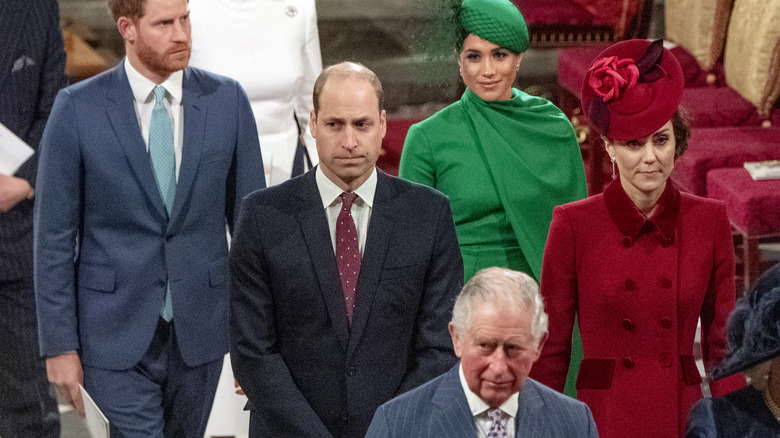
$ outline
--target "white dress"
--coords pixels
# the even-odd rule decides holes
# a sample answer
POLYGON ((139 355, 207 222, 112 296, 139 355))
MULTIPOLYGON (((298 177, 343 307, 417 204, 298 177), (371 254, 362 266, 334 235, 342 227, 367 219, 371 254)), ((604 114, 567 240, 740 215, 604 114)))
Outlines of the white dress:
POLYGON ((305 134, 305 142, 313 163, 318 163, 315 144, 308 129, 309 113, 312 109, 312 92, 314 83, 322 68, 315 0, 190 0, 192 32, 192 53, 190 65, 233 78, 240 82, 248 95, 257 123, 267 185, 275 185, 290 178, 298 133, 293 114, 297 116, 298 121, 305 134))

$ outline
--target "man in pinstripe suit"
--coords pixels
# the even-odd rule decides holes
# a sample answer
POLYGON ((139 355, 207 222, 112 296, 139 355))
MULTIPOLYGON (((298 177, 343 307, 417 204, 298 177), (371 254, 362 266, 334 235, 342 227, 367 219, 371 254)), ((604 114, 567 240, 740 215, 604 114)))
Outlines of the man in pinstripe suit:
POLYGON ((479 271, 464 287, 455 303, 449 329, 455 351, 461 362, 443 375, 380 406, 376 412, 366 438, 395 437, 469 437, 598 437, 592 414, 586 405, 553 390, 527 377, 533 364, 538 358, 547 335, 547 317, 536 282, 524 273, 495 267, 479 271))
MULTIPOLYGON (((33 155, 13 176, 0 174, 0 347, 0 437, 59 437, 59 419, 56 402, 46 377, 44 361, 38 355, 36 316, 32 276, 32 236, 33 186, 37 164, 37 155, 33 155)), ((59 12, 56 0, 5 0, 0 3, 0 122, 33 148, 37 148, 56 93, 65 85, 65 56, 59 24, 59 12)))

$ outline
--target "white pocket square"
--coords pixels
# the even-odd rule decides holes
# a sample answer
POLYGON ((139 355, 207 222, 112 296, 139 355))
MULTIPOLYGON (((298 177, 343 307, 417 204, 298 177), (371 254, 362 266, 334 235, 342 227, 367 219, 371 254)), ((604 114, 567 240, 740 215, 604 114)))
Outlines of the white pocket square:
POLYGON ((37 64, 33 59, 26 55, 21 56, 21 57, 14 61, 13 66, 11 71, 16 72, 22 70, 26 66, 33 66, 37 64))

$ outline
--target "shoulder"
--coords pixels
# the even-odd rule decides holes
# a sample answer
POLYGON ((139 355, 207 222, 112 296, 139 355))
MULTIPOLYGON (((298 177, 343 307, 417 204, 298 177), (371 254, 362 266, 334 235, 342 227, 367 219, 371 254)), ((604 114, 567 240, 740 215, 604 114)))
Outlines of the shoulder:
POLYGON ((713 212, 721 210, 725 213, 725 202, 720 200, 703 197, 680 191, 680 196, 681 210, 686 209, 693 209, 704 210, 709 212, 713 212))
POLYGON ((213 94, 221 92, 230 92, 235 93, 236 90, 241 88, 238 82, 234 79, 195 67, 189 66, 184 71, 183 87, 188 88, 196 84, 204 94, 213 94))
POLYGON ((444 125, 461 125, 464 115, 462 105, 460 101, 457 101, 440 110, 424 120, 413 125, 413 128, 424 130, 438 130, 444 125))
POLYGON ((452 378, 447 376, 454 371, 451 370, 427 382, 420 386, 398 396, 383 404, 382 407, 388 413, 405 411, 410 407, 421 407, 430 405, 435 393, 439 388, 442 382, 446 378, 452 378))
POLYGON ((556 406, 560 408, 564 408, 570 411, 572 410, 585 412, 589 409, 586 404, 557 391, 531 378, 527 378, 523 387, 523 392, 530 390, 536 393, 546 406, 556 406))
POLYGON ((556 206, 554 209, 554 215, 564 213, 571 216, 576 216, 592 214, 597 210, 601 210, 605 209, 604 195, 600 193, 580 200, 556 206))
POLYGON ((397 197, 403 197, 405 202, 415 203, 415 201, 431 205, 441 205, 439 206, 449 205, 448 198, 441 192, 431 187, 421 184, 403 179, 378 171, 377 191, 382 184, 388 186, 397 197))

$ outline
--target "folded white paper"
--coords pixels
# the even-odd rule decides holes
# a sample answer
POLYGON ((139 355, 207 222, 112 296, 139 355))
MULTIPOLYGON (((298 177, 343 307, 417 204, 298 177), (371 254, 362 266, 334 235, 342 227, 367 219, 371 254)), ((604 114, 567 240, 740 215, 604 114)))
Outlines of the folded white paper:
POLYGON ((0 174, 9 175, 13 175, 19 168, 23 164, 34 154, 34 150, 4 125, 0 123, 0 174))
POLYGON ((84 388, 84 387, 79 384, 85 411, 85 419, 88 431, 92 438, 109 438, 110 436, 109 421, 84 388))
POLYGON ((780 179, 780 160, 766 160, 768 161, 746 162, 743 164, 744 168, 748 170, 753 180, 776 179, 780 179))

